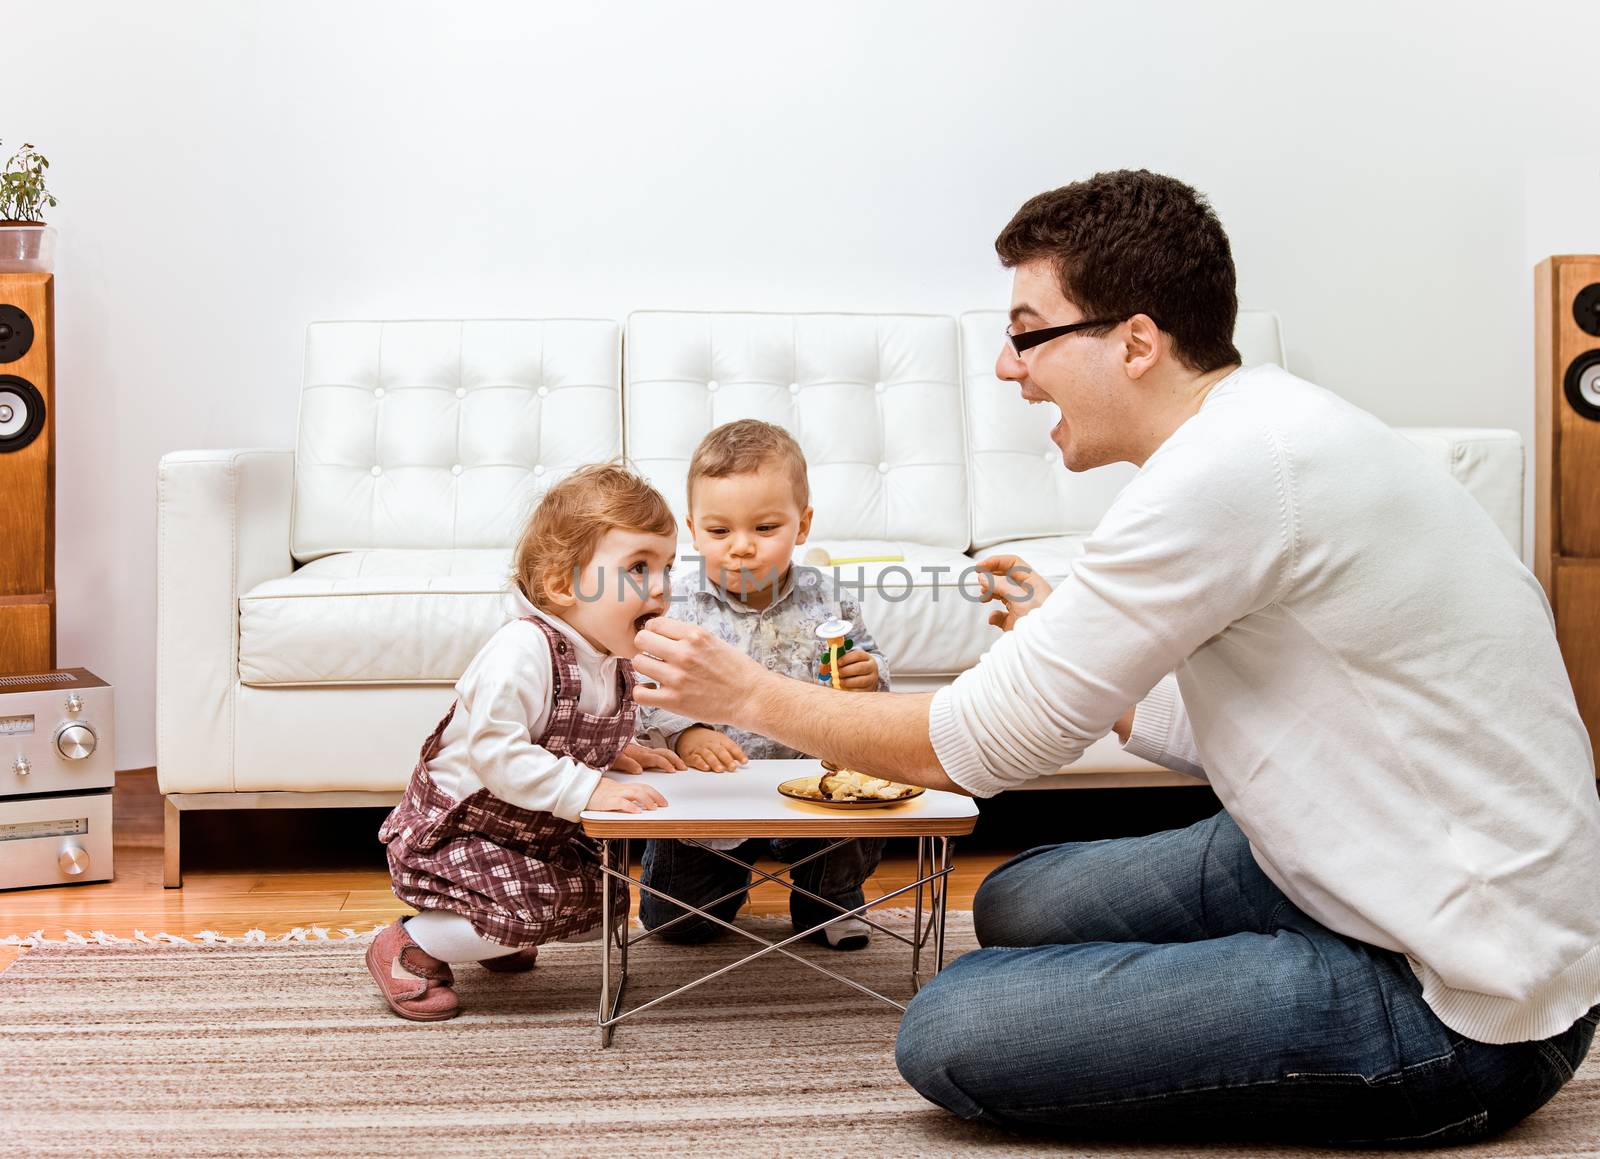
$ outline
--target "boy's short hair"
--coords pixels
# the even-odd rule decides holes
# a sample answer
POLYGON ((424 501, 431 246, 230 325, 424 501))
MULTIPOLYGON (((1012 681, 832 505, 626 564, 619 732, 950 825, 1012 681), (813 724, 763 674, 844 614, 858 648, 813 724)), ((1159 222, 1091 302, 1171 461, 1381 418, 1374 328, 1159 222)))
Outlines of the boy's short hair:
POLYGON ((598 541, 613 528, 664 535, 676 535, 677 523, 665 498, 644 479, 619 463, 582 466, 552 486, 535 507, 518 541, 513 558, 513 578, 529 601, 538 609, 554 614, 556 607, 549 595, 553 583, 571 584, 577 572, 593 557, 598 541))
POLYGON ((686 487, 686 499, 692 511, 692 494, 695 481, 700 478, 719 478, 755 472, 775 461, 788 472, 800 510, 804 511, 809 505, 809 486, 805 456, 797 441, 781 426, 754 419, 742 419, 719 426, 705 436, 695 450, 690 462, 686 487))
POLYGON ((1204 372, 1242 361, 1233 340, 1237 312, 1236 275, 1229 241, 1213 209, 1197 191, 1179 180, 1145 170, 1107 172, 1036 196, 1025 203, 998 236, 994 246, 1006 269, 1041 259, 1053 266, 1062 294, 1089 318, 1126 318, 1144 312, 1172 339, 1175 358, 1193 370, 1204 372))

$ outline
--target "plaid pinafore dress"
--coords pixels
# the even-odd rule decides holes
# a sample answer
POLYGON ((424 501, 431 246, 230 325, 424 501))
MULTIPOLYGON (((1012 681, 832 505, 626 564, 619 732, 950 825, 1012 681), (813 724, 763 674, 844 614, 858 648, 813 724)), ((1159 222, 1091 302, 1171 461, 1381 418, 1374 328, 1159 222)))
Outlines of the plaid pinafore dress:
MULTIPOLYGON (((585 932, 600 924, 601 880, 595 848, 575 822, 509 804, 482 788, 458 803, 436 787, 426 769, 456 708, 454 703, 424 745, 402 799, 382 825, 378 838, 385 844, 396 897, 420 910, 443 909, 464 915, 482 937, 504 946, 527 947, 585 932)), ((544 734, 532 740, 549 751, 604 771, 636 735, 632 667, 625 659, 618 662, 618 705, 614 714, 599 717, 579 710, 580 671, 567 638, 536 616, 523 617, 542 631, 549 644, 552 674, 552 709, 544 734)))

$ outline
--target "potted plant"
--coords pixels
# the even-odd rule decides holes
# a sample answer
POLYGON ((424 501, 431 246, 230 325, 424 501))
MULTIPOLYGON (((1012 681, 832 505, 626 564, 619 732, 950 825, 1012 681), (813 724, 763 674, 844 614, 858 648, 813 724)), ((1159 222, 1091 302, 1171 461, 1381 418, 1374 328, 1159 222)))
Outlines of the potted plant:
POLYGON ((43 209, 58 205, 57 199, 46 189, 45 174, 49 161, 31 145, 26 144, 9 158, 0 174, 0 272, 48 272, 52 269, 56 231, 44 223, 43 209))

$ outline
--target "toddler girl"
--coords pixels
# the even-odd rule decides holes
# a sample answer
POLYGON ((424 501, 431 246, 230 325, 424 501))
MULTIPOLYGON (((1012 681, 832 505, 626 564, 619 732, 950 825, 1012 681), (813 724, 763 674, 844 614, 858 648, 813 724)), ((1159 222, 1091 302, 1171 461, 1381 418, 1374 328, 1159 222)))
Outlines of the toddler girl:
POLYGON ((585 808, 635 813, 667 803, 653 788, 604 779, 601 770, 683 769, 675 754, 634 744, 633 639, 642 624, 668 607, 668 575, 676 547, 676 522, 661 494, 622 466, 598 465, 580 469, 550 489, 536 508, 516 547, 513 580, 532 612, 501 627, 480 650, 456 685, 457 699, 426 741, 402 799, 381 827, 396 896, 421 912, 382 929, 366 952, 366 963, 386 1002, 401 1018, 436 1022, 458 1013, 451 963, 478 962, 499 973, 532 968, 539 943, 590 932, 600 923, 601 876, 593 847, 582 837, 577 817, 585 808))

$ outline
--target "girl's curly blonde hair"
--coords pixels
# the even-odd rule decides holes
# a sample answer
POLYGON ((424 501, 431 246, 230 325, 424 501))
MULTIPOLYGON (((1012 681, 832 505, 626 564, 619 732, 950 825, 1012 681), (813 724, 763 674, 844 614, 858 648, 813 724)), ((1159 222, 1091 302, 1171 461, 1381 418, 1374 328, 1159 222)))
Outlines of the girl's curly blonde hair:
POLYGON ((557 606, 550 597, 551 590, 571 590, 575 574, 590 560, 600 539, 612 528, 675 536, 678 524, 665 499, 649 482, 617 462, 581 467, 551 487, 535 507, 515 547, 512 577, 533 606, 553 615, 557 606))

